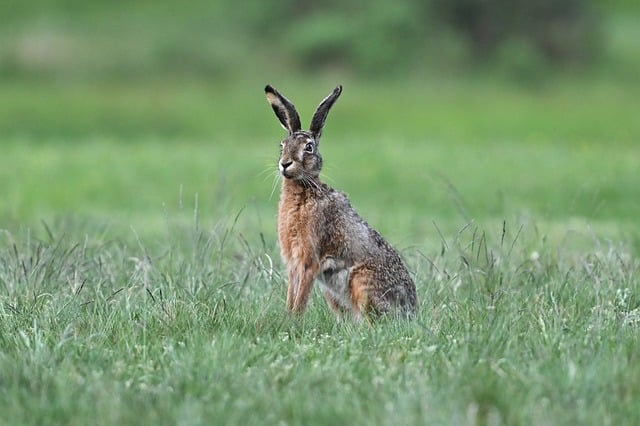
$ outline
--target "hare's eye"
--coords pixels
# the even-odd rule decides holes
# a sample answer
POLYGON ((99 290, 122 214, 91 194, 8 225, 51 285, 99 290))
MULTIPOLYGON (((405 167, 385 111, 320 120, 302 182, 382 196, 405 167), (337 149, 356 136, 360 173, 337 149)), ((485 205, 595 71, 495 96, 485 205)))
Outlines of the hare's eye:
POLYGON ((304 150, 309 153, 313 153, 314 145, 310 142, 306 144, 304 150))

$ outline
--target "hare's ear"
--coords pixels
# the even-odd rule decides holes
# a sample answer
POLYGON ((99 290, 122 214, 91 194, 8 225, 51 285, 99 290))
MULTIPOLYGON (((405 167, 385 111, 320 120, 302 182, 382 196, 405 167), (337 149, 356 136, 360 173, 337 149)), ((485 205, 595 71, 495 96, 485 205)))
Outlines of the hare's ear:
POLYGON ((291 134, 301 129, 300 119, 294 105, 274 88, 270 85, 265 86, 265 93, 268 101, 272 107, 277 117, 285 129, 291 134))
POLYGON ((324 99, 317 108, 313 116, 310 127, 311 132, 318 141, 321 136, 325 121, 329 111, 337 99, 340 95, 342 91, 342 86, 338 85, 333 91, 333 92, 324 99))

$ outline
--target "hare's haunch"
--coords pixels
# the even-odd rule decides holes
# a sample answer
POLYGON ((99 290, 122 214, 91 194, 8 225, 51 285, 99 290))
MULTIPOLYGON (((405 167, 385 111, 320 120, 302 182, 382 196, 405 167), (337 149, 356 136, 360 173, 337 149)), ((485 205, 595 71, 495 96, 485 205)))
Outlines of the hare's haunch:
POLYGON ((319 281, 328 304, 338 313, 351 314, 355 318, 372 317, 389 312, 404 316, 414 314, 418 308, 415 286, 397 251, 358 215, 345 195, 320 181, 322 158, 318 149, 323 126, 328 113, 343 90, 340 85, 321 102, 313 116, 309 130, 302 130, 299 116, 293 104, 268 84, 265 89, 267 99, 288 135, 281 143, 281 152, 278 167, 283 179, 278 215, 278 235, 282 256, 287 266, 288 278, 287 309, 297 313, 304 313, 315 279, 319 281))

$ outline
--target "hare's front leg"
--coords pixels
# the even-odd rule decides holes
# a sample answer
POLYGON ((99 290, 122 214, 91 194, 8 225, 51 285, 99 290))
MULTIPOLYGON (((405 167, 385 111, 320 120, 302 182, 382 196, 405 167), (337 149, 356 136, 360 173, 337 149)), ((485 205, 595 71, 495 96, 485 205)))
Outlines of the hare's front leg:
POLYGON ((292 311, 297 291, 298 283, 298 277, 297 272, 295 268, 289 267, 288 274, 288 286, 287 291, 286 306, 289 311, 292 311))
POLYGON ((289 274, 289 283, 287 297, 287 309, 295 313, 300 314, 306 309, 314 281, 318 273, 319 265, 315 262, 306 265, 302 264, 290 269, 289 274))

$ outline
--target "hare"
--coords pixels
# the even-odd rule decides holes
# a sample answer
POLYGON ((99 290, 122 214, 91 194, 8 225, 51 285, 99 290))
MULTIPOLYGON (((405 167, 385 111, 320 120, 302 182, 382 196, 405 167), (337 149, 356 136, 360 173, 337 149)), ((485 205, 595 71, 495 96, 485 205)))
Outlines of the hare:
POLYGON ((278 236, 281 252, 288 274, 287 309, 300 315, 305 311, 314 282, 317 277, 328 304, 339 315, 350 315, 356 320, 363 318, 372 319, 389 312, 402 316, 411 316, 418 310, 418 304, 415 286, 397 251, 355 211, 346 195, 321 182, 320 176, 323 160, 318 149, 324 123, 329 111, 342 92, 342 86, 338 86, 318 106, 311 121, 310 130, 302 130, 299 116, 293 104, 268 84, 265 88, 266 96, 280 122, 289 135, 281 141, 281 151, 278 166, 283 179, 278 212, 278 236))

